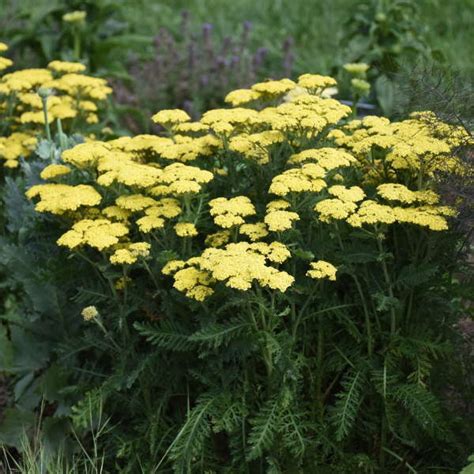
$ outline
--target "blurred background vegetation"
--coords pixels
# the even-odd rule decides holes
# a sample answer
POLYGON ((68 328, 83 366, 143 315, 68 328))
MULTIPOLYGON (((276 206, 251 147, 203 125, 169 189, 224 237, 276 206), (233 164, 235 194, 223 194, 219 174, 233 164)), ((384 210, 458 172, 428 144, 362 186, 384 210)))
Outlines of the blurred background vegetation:
MULTIPOLYGON (((127 23, 127 29, 145 36, 152 36, 165 26, 177 32, 180 22, 179 11, 188 10, 197 22, 213 24, 217 32, 223 37, 235 31, 236 27, 246 21, 251 21, 253 25, 253 38, 256 43, 274 51, 289 34, 294 40, 297 53, 296 71, 314 71, 328 73, 341 53, 340 43, 345 33, 347 22, 361 1, 357 0, 333 0, 329 2, 314 0, 241 0, 237 2, 222 0, 116 0, 112 2, 105 0, 89 1, 49 0, 0 0, 0 35, 4 37, 15 21, 23 15, 33 15, 39 18, 58 8, 82 9, 89 4, 99 7, 109 4, 121 20, 127 23)), ((473 73, 474 43, 472 39, 474 20, 474 0, 417 0, 421 22, 420 27, 425 31, 429 44, 442 52, 450 66, 462 72, 473 73)), ((389 4, 394 1, 381 2, 389 4)))
POLYGON ((114 0, 0 0, 0 39, 7 42, 16 67, 42 67, 53 59, 79 60, 88 66, 89 71, 111 81, 115 91, 113 122, 124 132, 150 132, 150 115, 162 108, 182 107, 195 117, 208 108, 222 105, 222 98, 230 90, 269 78, 293 77, 308 72, 334 75, 339 81, 339 100, 354 100, 349 76, 342 67, 346 63, 362 62, 371 65, 367 77, 372 89, 364 98, 367 113, 381 112, 390 117, 406 115, 411 90, 426 77, 447 72, 472 88, 474 47, 472 39, 474 20, 474 0, 336 0, 326 1, 288 0, 114 0), (85 11, 88 16, 83 24, 64 22, 63 15, 76 10, 85 11))

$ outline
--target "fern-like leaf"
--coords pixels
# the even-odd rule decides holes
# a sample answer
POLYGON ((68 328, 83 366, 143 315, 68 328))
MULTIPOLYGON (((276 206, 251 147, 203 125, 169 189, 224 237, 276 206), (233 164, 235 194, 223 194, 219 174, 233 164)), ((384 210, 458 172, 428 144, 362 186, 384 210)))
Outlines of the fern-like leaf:
POLYGON ((220 395, 211 393, 202 395, 199 399, 196 405, 189 413, 187 419, 169 449, 170 457, 174 462, 174 470, 178 473, 188 472, 192 459, 202 452, 206 439, 211 435, 211 417, 214 410, 214 406, 220 395))
POLYGON ((432 435, 442 436, 445 432, 444 422, 438 400, 436 399, 434 395, 422 386, 418 384, 404 384, 397 386, 393 392, 394 399, 400 403, 410 414, 423 430, 432 435))
POLYGON ((188 332, 184 331, 182 327, 175 322, 172 322, 167 320, 157 324, 140 323, 136 322, 133 327, 139 332, 139 334, 145 337, 147 341, 156 346, 168 350, 181 352, 193 349, 194 343, 190 340, 188 332))
POLYGON ((332 410, 331 421, 335 429, 336 440, 340 441, 348 436, 355 422, 360 405, 363 397, 364 385, 366 379, 364 370, 351 370, 346 374, 341 383, 343 388, 341 392, 336 395, 337 400, 332 410))
POLYGON ((188 340, 206 345, 207 346, 216 349, 223 345, 228 344, 231 339, 242 335, 251 325, 249 321, 241 319, 231 319, 230 321, 220 324, 213 323, 208 325, 190 336, 188 340))
POLYGON ((252 428, 248 438, 248 442, 250 449, 246 456, 248 461, 254 460, 261 456, 265 450, 270 448, 275 438, 275 434, 279 431, 280 425, 280 397, 275 397, 266 402, 255 417, 251 420, 252 428))
POLYGON ((295 457, 302 458, 304 454, 308 440, 306 437, 305 432, 307 428, 305 421, 307 417, 303 414, 294 411, 292 406, 289 406, 282 415, 282 420, 283 428, 282 426, 283 440, 285 446, 295 457))

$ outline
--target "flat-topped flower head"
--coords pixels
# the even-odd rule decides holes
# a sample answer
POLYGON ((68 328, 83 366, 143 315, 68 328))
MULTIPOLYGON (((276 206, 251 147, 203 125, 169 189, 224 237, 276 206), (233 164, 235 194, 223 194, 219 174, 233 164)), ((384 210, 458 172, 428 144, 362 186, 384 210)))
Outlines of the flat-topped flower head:
POLYGON ((177 223, 174 227, 176 234, 180 237, 193 237, 197 235, 198 235, 198 231, 193 223, 181 222, 177 223))
POLYGON ((61 73, 78 73, 86 71, 86 66, 84 64, 76 62, 71 62, 55 60, 48 63, 48 68, 56 72, 61 73))
MULTIPOLYGON (((0 71, 4 70, 13 65, 13 61, 8 58, 2 57, 0 57, 0 71)), ((0 91, 1 93, 1 88, 0 91)))
POLYGON ((70 173, 72 169, 68 166, 59 164, 51 164, 44 168, 40 174, 41 178, 47 180, 53 179, 59 177, 64 176, 70 173))
POLYGON ((296 83, 293 81, 287 78, 279 80, 271 80, 254 84, 251 88, 251 90, 258 93, 262 97, 268 96, 272 98, 282 96, 287 93, 291 90, 296 87, 296 83))
POLYGON ((260 98, 260 94, 256 90, 248 89, 238 89, 228 93, 225 98, 225 102, 230 104, 233 106, 240 106, 257 100, 260 98))
POLYGON ((285 231, 292 228, 294 222, 300 220, 299 215, 295 212, 285 210, 277 209, 270 209, 265 216, 264 221, 270 231, 275 232, 280 232, 285 231))
POLYGON ((152 118, 153 122, 162 125, 166 127, 177 124, 191 121, 191 117, 184 111, 180 109, 164 109, 153 115, 152 118))
POLYGON ((304 74, 298 77, 298 86, 306 89, 312 91, 323 90, 327 88, 337 86, 337 81, 333 78, 328 76, 324 76, 316 74, 304 74))
POLYGON ((342 185, 334 185, 327 189, 329 193, 343 201, 348 202, 353 202, 355 203, 361 201, 366 197, 365 193, 361 187, 355 186, 348 188, 342 185))
POLYGON ((348 218, 357 208, 357 205, 353 202, 348 200, 344 200, 337 198, 332 199, 326 199, 319 202, 315 205, 314 210, 318 213, 320 221, 328 223, 334 220, 339 220, 348 218))
POLYGON ((230 228, 237 225, 241 225, 245 223, 244 217, 254 215, 256 211, 254 206, 248 197, 244 196, 239 196, 229 199, 221 197, 214 199, 209 202, 210 209, 210 213, 214 218, 214 222, 219 226, 223 228, 230 228))
POLYGON ((49 184, 36 185, 30 188, 26 193, 27 197, 31 199, 35 197, 41 198, 34 208, 39 212, 49 212, 53 214, 63 214, 69 211, 75 211, 83 206, 97 206, 101 201, 101 196, 91 185, 79 185, 73 186, 64 184, 48 183, 49 184))
POLYGON ((330 263, 322 260, 310 263, 310 270, 307 271, 306 275, 314 279, 327 279, 335 282, 336 278, 337 268, 330 263))
POLYGON ((121 223, 115 223, 107 219, 83 219, 73 225, 72 229, 68 231, 59 238, 57 244, 73 249, 82 245, 87 245, 101 251, 117 244, 120 238, 126 235, 129 231, 128 227, 121 223))
POLYGON ((242 224, 239 229, 239 233, 248 237, 252 242, 257 241, 269 235, 266 223, 262 222, 251 224, 242 224))
POLYGON ((99 312, 95 306, 86 306, 81 312, 82 318, 86 321, 90 321, 94 319, 98 316, 99 316, 99 312))

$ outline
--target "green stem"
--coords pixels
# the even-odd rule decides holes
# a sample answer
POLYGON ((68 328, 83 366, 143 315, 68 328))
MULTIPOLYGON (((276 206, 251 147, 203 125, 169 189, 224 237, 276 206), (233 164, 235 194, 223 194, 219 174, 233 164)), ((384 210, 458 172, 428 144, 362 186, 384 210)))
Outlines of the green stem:
POLYGON ((74 57, 76 61, 79 61, 81 57, 81 36, 79 31, 75 28, 73 35, 74 37, 74 57))
POLYGON ((160 288, 156 279, 149 266, 145 259, 142 259, 142 262, 144 266, 156 288, 156 289, 160 289, 160 288))
POLYGON ((52 141, 51 134, 50 126, 48 118, 48 114, 47 105, 48 98, 47 97, 43 97, 41 98, 42 102, 43 112, 45 123, 45 130, 46 136, 49 142, 51 142, 52 141))
POLYGON ((318 330, 317 353, 317 365, 316 388, 317 397, 319 408, 319 418, 322 423, 323 420, 324 395, 322 388, 322 378, 323 372, 322 368, 324 355, 324 336, 323 325, 320 316, 318 319, 318 330))
MULTIPOLYGON (((373 345, 372 326, 371 322, 370 315, 366 302, 362 287, 360 283, 358 278, 354 272, 351 272, 351 275, 356 285, 361 301, 364 313, 366 330, 367 332, 367 351, 370 357, 373 353, 373 345)), ((340 236, 339 228, 336 222, 336 233, 341 250, 345 253, 345 247, 340 236)))
POLYGON ((391 299, 390 308, 390 331, 391 335, 394 335, 396 331, 396 314, 395 309, 392 305, 394 296, 391 279, 385 259, 383 256, 384 251, 382 241, 378 236, 377 241, 378 249, 380 253, 381 261, 385 282, 387 286, 388 292, 391 299))
POLYGON ((364 313, 366 330, 367 332, 367 350, 369 357, 373 355, 373 342, 372 327, 369 310, 368 309, 362 287, 359 280, 353 272, 352 275, 361 300, 364 313))

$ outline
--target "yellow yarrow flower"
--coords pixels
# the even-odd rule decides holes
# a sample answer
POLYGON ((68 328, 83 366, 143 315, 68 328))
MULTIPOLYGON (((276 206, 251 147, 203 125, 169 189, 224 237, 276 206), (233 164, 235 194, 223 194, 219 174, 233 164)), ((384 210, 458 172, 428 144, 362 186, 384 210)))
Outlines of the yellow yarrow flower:
POLYGON ((230 232, 227 230, 223 230, 218 232, 210 234, 206 237, 205 242, 206 246, 211 247, 220 247, 228 243, 230 239, 230 232))
POLYGON ((351 201, 347 201, 340 199, 335 198, 333 199, 326 199, 317 203, 313 209, 319 214, 319 219, 323 222, 329 223, 333 220, 338 220, 345 219, 357 209, 357 205, 351 201))
POLYGON ((296 87, 296 83, 289 79, 283 79, 279 80, 271 80, 263 82, 257 83, 251 86, 251 90, 258 93, 259 95, 263 97, 267 96, 272 98, 275 97, 282 96, 287 93, 295 87, 296 87))
POLYGON ((167 110, 162 110, 152 116, 153 122, 161 125, 168 126, 181 123, 190 121, 191 117, 184 111, 179 109, 165 109, 167 110))
POLYGON ((94 319, 98 316, 99 316, 99 312, 95 306, 86 306, 81 312, 82 318, 86 321, 90 321, 94 319))
POLYGON ((30 188, 26 193, 27 197, 31 199, 39 196, 40 200, 34 208, 39 212, 50 212, 54 214, 63 214, 69 211, 74 211, 83 206, 97 206, 101 201, 101 195, 91 186, 82 184, 75 186, 51 183, 51 184, 36 185, 30 188))
POLYGON ((63 234, 57 241, 58 245, 65 246, 72 249, 82 245, 88 245, 101 251, 117 244, 120 238, 127 234, 130 230, 122 223, 114 223, 106 219, 83 219, 73 225, 72 229, 63 234))
POLYGON ((316 74, 304 74, 298 77, 298 86, 306 89, 311 91, 315 91, 328 88, 333 87, 337 85, 337 81, 333 78, 328 76, 324 76, 316 74))
POLYGON ((255 215, 256 211, 255 208, 248 197, 244 196, 238 196, 230 199, 224 198, 218 198, 214 199, 209 202, 210 209, 210 213, 214 218, 214 222, 219 226, 223 228, 230 228, 237 225, 241 225, 245 223, 244 217, 255 215))
POLYGON ((13 64, 13 61, 7 58, 1 57, 0 58, 0 71, 1 71, 9 67, 13 64))
POLYGON ((78 73, 83 72, 87 69, 82 63, 54 60, 56 61, 52 61, 48 64, 48 68, 56 72, 63 73, 78 73))
POLYGON ((335 185, 328 188, 328 193, 334 196, 343 201, 349 202, 353 202, 355 203, 361 201, 366 197, 365 192, 361 188, 357 186, 353 186, 349 188, 342 185, 335 185))
POLYGON ((180 237, 192 237, 198 235, 198 231, 193 223, 182 222, 178 223, 174 226, 174 227, 176 234, 180 237))
POLYGON ((328 279, 335 282, 336 278, 337 268, 330 263, 322 260, 310 263, 310 270, 307 271, 306 275, 314 279, 328 279))
POLYGON ((248 236, 252 242, 257 241, 269 235, 267 228, 267 224, 261 222, 253 224, 244 224, 239 227, 239 232, 240 234, 248 236))
POLYGON ((267 224, 269 230, 273 232, 281 232, 292 228, 294 222, 299 220, 300 218, 298 214, 294 212, 283 210, 275 209, 271 209, 266 215, 264 219, 265 224, 267 224))
POLYGON ((69 174, 71 172, 71 168, 69 166, 58 164, 51 164, 46 167, 41 171, 40 175, 42 179, 47 180, 52 179, 69 174))
POLYGON ((229 92, 225 98, 225 102, 230 104, 233 106, 238 106, 252 102, 259 99, 260 95, 257 91, 250 89, 239 89, 229 92))
POLYGON ((281 174, 274 177, 268 191, 279 196, 285 196, 291 193, 312 192, 319 192, 327 186, 326 182, 322 179, 326 174, 325 170, 317 164, 311 163, 303 164, 301 168, 294 168, 286 171, 281 174))

